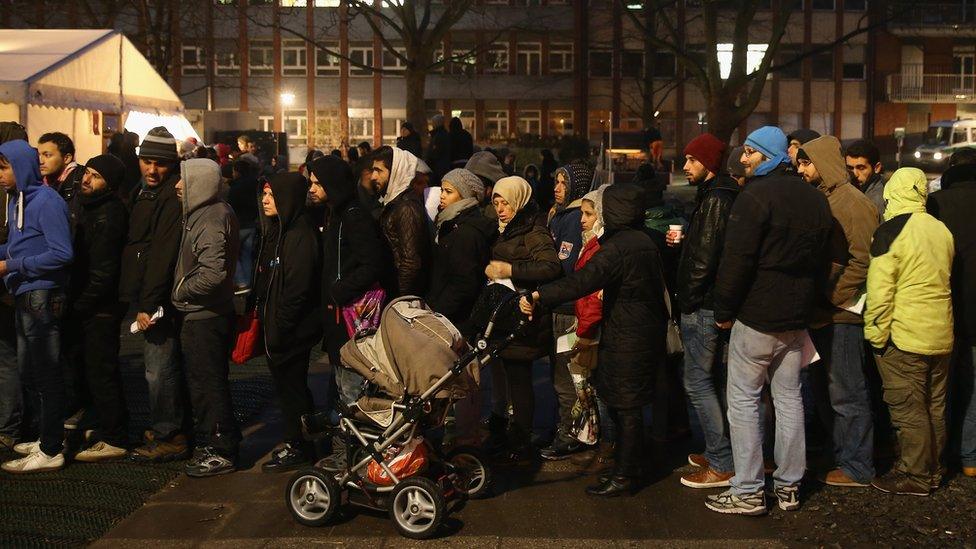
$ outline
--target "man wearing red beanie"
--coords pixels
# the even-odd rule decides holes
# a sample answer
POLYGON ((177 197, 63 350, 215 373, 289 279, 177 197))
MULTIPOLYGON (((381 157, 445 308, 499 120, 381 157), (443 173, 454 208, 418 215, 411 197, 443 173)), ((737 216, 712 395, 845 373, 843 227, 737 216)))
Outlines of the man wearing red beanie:
POLYGON ((718 391, 724 392, 724 387, 716 387, 716 379, 724 378, 715 371, 721 367, 719 331, 716 327, 712 292, 724 243, 726 225, 739 188, 734 179, 719 175, 726 146, 712 134, 704 133, 686 145, 684 171, 690 184, 698 186, 697 203, 688 231, 678 267, 677 288, 681 313, 681 330, 684 347, 684 384, 687 395, 699 418, 705 441, 704 454, 690 454, 687 460, 699 468, 681 477, 681 484, 694 488, 727 487, 733 474, 733 461, 728 429, 718 396, 718 391))

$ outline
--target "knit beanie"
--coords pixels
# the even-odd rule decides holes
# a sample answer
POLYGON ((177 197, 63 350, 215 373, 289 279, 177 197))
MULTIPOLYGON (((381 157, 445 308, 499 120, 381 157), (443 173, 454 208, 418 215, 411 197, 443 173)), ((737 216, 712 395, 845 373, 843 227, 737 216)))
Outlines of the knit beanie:
POLYGON ((720 173, 722 157, 726 149, 726 145, 713 135, 709 133, 704 133, 695 138, 688 143, 684 150, 684 154, 691 156, 705 166, 708 171, 714 174, 720 173))
POLYGON ((787 136, 787 142, 788 144, 794 140, 798 141, 801 146, 814 139, 821 137, 821 134, 811 129, 797 129, 787 136))
POLYGON ((177 152, 177 143, 172 134, 164 127, 160 126, 150 130, 140 146, 139 151, 139 157, 175 163, 179 161, 179 156, 177 152))
POLYGON ((479 201, 483 200, 485 192, 485 187, 480 178, 470 171, 462 168, 458 168, 450 171, 442 177, 442 182, 447 182, 456 188, 462 199, 473 198, 479 201))
POLYGON ((86 168, 90 168, 98 172, 105 181, 110 191, 114 191, 120 187, 125 177, 126 168, 123 162, 118 158, 110 154, 104 154, 91 158, 86 164, 86 168))

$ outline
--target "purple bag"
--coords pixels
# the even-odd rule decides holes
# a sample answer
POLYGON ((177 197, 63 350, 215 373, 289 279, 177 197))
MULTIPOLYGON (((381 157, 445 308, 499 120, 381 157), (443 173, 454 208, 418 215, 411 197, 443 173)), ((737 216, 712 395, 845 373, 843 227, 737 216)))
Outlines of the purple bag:
POLYGON ((380 318, 386 296, 386 292, 376 284, 358 299, 349 305, 341 307, 341 312, 348 335, 351 339, 365 335, 370 331, 374 331, 380 326, 380 318))

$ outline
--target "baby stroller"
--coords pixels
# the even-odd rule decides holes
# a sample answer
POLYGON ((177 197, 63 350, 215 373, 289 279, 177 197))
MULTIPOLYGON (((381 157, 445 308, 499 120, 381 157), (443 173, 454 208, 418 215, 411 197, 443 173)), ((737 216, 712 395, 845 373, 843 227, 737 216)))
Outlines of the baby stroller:
POLYGON ((470 347, 446 318, 431 311, 419 297, 408 296, 394 300, 385 307, 376 333, 349 341, 341 350, 342 364, 360 374, 379 392, 363 395, 355 404, 341 409, 338 424, 321 430, 308 415, 302 420, 307 436, 336 435, 345 445, 345 460, 325 459, 293 475, 285 490, 286 503, 294 519, 305 526, 328 525, 345 502, 387 512, 402 536, 424 540, 435 535, 448 512, 458 509, 468 499, 485 494, 490 486, 490 472, 477 448, 457 447, 445 454, 422 437, 426 431, 442 425, 452 402, 477 389, 478 369, 513 341, 526 320, 520 315, 511 332, 500 338, 490 339, 500 310, 512 311, 518 294, 512 293, 495 306, 482 336, 470 347))

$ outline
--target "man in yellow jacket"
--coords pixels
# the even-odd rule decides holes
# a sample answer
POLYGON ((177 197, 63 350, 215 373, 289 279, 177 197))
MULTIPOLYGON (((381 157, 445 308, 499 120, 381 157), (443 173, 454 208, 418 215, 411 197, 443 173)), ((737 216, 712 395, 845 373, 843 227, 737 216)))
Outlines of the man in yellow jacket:
POLYGON ((875 355, 892 421, 898 432, 900 455, 891 472, 874 480, 872 485, 882 491, 896 494, 927 495, 941 482, 942 469, 939 460, 946 438, 945 415, 946 393, 949 358, 953 345, 953 320, 950 287, 950 277, 954 248, 952 235, 943 224, 926 212, 927 181, 923 172, 915 168, 902 168, 893 173, 884 191, 886 206, 883 223, 875 233, 871 247, 871 262, 868 270, 866 307, 864 313, 865 337, 875 349, 875 355))

